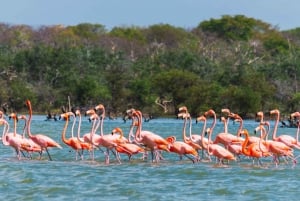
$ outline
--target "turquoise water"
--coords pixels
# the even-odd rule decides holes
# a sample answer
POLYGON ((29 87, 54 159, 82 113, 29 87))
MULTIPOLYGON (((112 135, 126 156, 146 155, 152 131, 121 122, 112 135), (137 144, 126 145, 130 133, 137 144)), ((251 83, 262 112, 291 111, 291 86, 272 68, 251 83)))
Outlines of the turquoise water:
MULTIPOLYGON (((118 164, 112 155, 110 165, 104 165, 104 154, 96 150, 95 161, 91 161, 87 152, 84 160, 75 160, 75 152, 61 142, 61 132, 64 125, 64 121, 44 121, 45 116, 33 116, 31 133, 44 133, 54 139, 62 145, 64 149, 49 149, 53 160, 48 162, 47 155, 43 155, 42 160, 37 160, 38 155, 34 155, 34 160, 25 159, 17 160, 13 149, 0 144, 0 200, 134 200, 286 200, 299 200, 298 190, 300 183, 298 176, 300 172, 300 166, 282 163, 277 168, 272 162, 271 158, 261 160, 264 166, 253 165, 251 159, 243 158, 241 162, 231 162, 225 166, 219 166, 214 162, 201 162, 193 164, 187 159, 180 160, 175 153, 163 153, 165 160, 158 163, 141 160, 141 155, 134 156, 132 161, 128 161, 127 156, 122 155, 122 164, 118 164)), ((181 133, 184 120, 176 119, 155 119, 143 124, 143 129, 153 131, 163 136, 176 135, 178 140, 182 140, 181 133)), ((128 133, 131 122, 124 123, 120 118, 116 120, 105 120, 104 127, 105 133, 110 133, 114 127, 121 127, 124 133, 128 133)), ((278 133, 287 133, 295 136, 296 128, 279 128, 278 133)), ((92 126, 87 119, 83 119, 82 126, 82 132, 88 132, 92 126)), ((245 121, 243 126, 251 131, 257 126, 257 122, 251 121, 245 121)), ((193 123, 193 133, 200 133, 202 125, 193 123)), ((229 124, 229 131, 234 134, 239 124, 229 124)), ((215 134, 223 129, 222 122, 217 123, 215 134)), ((20 121, 18 128, 19 134, 24 123, 20 121)), ((300 151, 295 151, 295 155, 299 155, 300 151)))

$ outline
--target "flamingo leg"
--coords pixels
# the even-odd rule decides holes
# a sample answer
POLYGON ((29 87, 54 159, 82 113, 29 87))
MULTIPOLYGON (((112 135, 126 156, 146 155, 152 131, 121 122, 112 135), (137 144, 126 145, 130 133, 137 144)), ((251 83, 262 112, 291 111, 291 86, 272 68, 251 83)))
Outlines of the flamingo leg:
POLYGON ((108 147, 105 153, 105 163, 108 164, 109 164, 109 150, 108 147))
POLYGON ((112 152, 119 163, 120 165, 121 163, 120 156, 118 152, 114 152, 112 149, 111 152, 112 152))
POLYGON ((198 160, 197 159, 196 157, 190 157, 190 156, 186 154, 183 156, 185 156, 189 159, 194 163, 198 160))
POLYGON ((47 148, 47 146, 45 149, 48 155, 50 161, 52 161, 52 159, 47 148))

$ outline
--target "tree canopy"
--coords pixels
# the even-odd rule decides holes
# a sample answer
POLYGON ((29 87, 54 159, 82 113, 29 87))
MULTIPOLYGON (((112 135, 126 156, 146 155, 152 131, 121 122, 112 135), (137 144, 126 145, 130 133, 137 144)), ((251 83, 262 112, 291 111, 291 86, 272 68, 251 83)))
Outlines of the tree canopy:
POLYGON ((292 30, 280 31, 270 25, 260 20, 240 15, 233 16, 225 15, 218 19, 212 19, 200 22, 198 26, 189 30, 167 24, 157 24, 146 27, 115 27, 108 32, 104 25, 86 23, 65 27, 60 25, 35 28, 24 25, 18 25, 0 24, 0 73, 2 88, 0 92, 0 103, 11 110, 22 111, 25 99, 30 98, 35 105, 35 110, 41 113, 51 110, 58 110, 62 105, 66 105, 69 96, 72 106, 83 107, 91 107, 101 102, 106 105, 109 111, 120 114, 129 107, 135 107, 147 112, 158 115, 174 115, 179 105, 187 105, 193 115, 198 114, 209 108, 213 108, 219 112, 224 106, 244 116, 254 115, 259 110, 266 111, 277 108, 287 113, 299 110, 299 84, 298 79, 300 75, 300 32, 298 27, 292 30), (162 108, 168 108, 167 112, 162 108))

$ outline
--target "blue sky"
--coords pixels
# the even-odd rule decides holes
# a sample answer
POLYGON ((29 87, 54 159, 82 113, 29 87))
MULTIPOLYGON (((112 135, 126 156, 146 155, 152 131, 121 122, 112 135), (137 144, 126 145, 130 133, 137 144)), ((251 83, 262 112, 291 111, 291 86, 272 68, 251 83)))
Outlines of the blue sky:
POLYGON ((214 18, 221 18, 222 15, 235 15, 240 14, 257 19, 261 20, 274 26, 281 30, 285 30, 300 27, 300 0, 147 0, 149 1, 141 0, 0 0, 0 22, 11 24, 24 24, 32 26, 51 25, 61 24, 66 26, 71 25, 76 25, 80 23, 93 23, 102 24, 108 29, 118 26, 136 26, 145 27, 156 24, 165 23, 175 26, 185 28, 195 28, 200 22, 214 18))

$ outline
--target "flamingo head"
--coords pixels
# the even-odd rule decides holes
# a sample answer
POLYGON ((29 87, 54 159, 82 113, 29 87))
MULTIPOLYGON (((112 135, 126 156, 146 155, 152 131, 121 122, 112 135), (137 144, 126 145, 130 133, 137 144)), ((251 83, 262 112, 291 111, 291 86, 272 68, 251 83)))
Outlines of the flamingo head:
POLYGON ((103 110, 104 109, 104 105, 102 104, 97 105, 94 109, 97 111, 98 110, 103 110))
POLYGON ((271 116, 273 114, 279 115, 280 113, 281 112, 277 109, 273 109, 275 110, 271 110, 270 112, 271 116))
POLYGON ((206 116, 210 116, 215 115, 215 111, 212 109, 210 109, 203 114, 206 116))
POLYGON ((230 113, 229 116, 230 118, 237 119, 242 119, 239 115, 234 113, 230 113))
POLYGON ((18 123, 18 118, 16 114, 17 113, 11 113, 9 116, 9 120, 12 119, 17 121, 18 123))
POLYGON ((90 116, 96 114, 95 110, 93 109, 89 109, 91 110, 87 110, 85 113, 85 116, 90 115, 90 116))
POLYGON ((90 114, 89 121, 91 121, 98 120, 99 118, 99 117, 96 113, 91 115, 90 114))
POLYGON ((206 121, 206 117, 204 115, 200 115, 202 116, 197 117, 196 122, 197 123, 201 121, 206 121))
POLYGON ((177 118, 179 118, 186 119, 191 117, 189 113, 178 113, 177 118))
POLYGON ((300 112, 295 112, 290 115, 291 118, 295 118, 300 117, 300 112))
POLYGON ((256 113, 256 116, 262 118, 264 115, 265 114, 261 111, 260 111, 256 113))
POLYGON ((178 109, 179 113, 183 113, 181 112, 187 113, 188 111, 187 107, 185 106, 183 106, 178 109))
POLYGON ((222 109, 221 108, 221 112, 226 114, 229 115, 230 114, 230 110, 226 108, 222 109))
POLYGON ((27 107, 31 107, 31 103, 30 100, 26 100, 25 104, 26 104, 27 107))
POLYGON ((248 136, 249 134, 247 129, 243 129, 239 134, 239 136, 244 135, 248 136))
POLYGON ((70 116, 69 112, 65 113, 63 113, 58 117, 60 118, 58 119, 69 120, 69 116, 70 116))
POLYGON ((113 135, 117 133, 118 133, 122 135, 123 135, 123 132, 121 128, 117 127, 113 129, 111 133, 113 135))
POLYGON ((165 137, 166 141, 167 141, 172 144, 176 141, 176 137, 174 136, 168 136, 166 139, 165 137))
POLYGON ((126 110, 125 115, 131 118, 132 117, 134 112, 135 112, 135 109, 133 108, 126 110))

